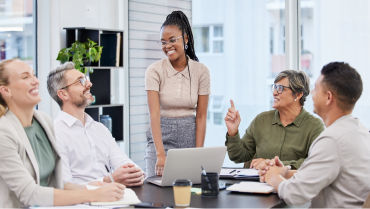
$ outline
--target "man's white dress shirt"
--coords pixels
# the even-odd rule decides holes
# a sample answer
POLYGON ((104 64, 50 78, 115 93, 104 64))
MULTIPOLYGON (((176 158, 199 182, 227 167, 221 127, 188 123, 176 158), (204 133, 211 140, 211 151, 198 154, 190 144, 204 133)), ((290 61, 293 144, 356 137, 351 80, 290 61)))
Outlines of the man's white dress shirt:
POLYGON ((63 111, 61 111, 54 122, 54 126, 57 144, 63 163, 63 179, 65 183, 69 182, 79 184, 84 184, 93 181, 103 181, 104 176, 108 175, 105 165, 109 168, 112 167, 115 171, 118 167, 128 163, 134 163, 123 151, 118 145, 108 129, 101 123, 94 121, 89 115, 85 113, 85 127, 81 121, 63 111))
POLYGON ((307 202, 311 201, 311 207, 316 208, 361 208, 366 198, 370 192, 370 133, 359 120, 351 115, 342 116, 338 119, 318 136, 312 144, 310 148, 308 156, 297 172, 293 177, 281 183, 278 188, 278 194, 288 205, 301 205, 307 202))

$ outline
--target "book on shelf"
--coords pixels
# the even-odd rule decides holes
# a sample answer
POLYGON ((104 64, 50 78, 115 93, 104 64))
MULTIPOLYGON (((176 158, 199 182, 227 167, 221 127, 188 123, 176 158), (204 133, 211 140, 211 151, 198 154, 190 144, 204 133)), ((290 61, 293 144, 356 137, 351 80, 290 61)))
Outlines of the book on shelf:
POLYGON ((116 67, 119 67, 120 59, 120 49, 121 37, 120 33, 115 34, 117 35, 117 39, 116 50, 116 67))

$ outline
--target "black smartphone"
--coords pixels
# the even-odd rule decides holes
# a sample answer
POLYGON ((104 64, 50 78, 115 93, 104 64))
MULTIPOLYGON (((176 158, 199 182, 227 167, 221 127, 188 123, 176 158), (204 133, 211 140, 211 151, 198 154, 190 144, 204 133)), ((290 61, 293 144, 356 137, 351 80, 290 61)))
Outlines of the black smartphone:
POLYGON ((173 208, 173 205, 168 204, 164 203, 159 203, 147 202, 143 202, 141 203, 140 203, 133 205, 135 208, 165 208, 170 207, 168 208, 173 208))

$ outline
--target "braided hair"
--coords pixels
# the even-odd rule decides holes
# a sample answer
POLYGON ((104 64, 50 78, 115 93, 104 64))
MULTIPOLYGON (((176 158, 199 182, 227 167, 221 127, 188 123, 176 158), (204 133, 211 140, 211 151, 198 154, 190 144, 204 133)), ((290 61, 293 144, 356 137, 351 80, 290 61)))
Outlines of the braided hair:
POLYGON ((194 40, 192 30, 187 17, 182 11, 173 11, 172 13, 168 15, 164 23, 162 24, 161 29, 165 26, 172 25, 170 26, 174 25, 178 27, 182 32, 182 36, 184 47, 185 45, 185 40, 184 36, 187 35, 188 37, 188 47, 185 51, 185 55, 188 55, 192 60, 200 62, 195 53, 194 46, 194 40))
POLYGON ((190 99, 192 102, 191 91, 191 78, 187 55, 191 59, 195 61, 199 62, 199 60, 195 53, 194 46, 194 40, 192 30, 190 24, 186 15, 181 11, 173 11, 172 13, 167 16, 165 22, 162 24, 161 29, 165 26, 177 26, 182 33, 182 38, 185 52, 185 56, 187 64, 189 76, 190 84, 190 99), (188 44, 185 44, 185 35, 187 35, 188 39, 188 44))

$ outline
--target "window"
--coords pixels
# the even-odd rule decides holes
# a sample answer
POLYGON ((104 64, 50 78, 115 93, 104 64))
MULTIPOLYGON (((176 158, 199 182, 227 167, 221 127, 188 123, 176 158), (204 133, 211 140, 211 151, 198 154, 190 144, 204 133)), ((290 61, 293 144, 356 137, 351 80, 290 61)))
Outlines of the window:
POLYGON ((301 38, 301 52, 303 52, 304 46, 303 32, 303 25, 301 25, 301 34, 300 32, 301 38))
POLYGON ((194 27, 193 30, 195 50, 197 52, 209 52, 209 27, 194 27))
POLYGON ((214 26, 213 29, 213 53, 223 53, 223 30, 222 26, 214 26))
MULTIPOLYGON (((285 57, 283 40, 285 20, 285 1, 277 0, 239 1, 217 0, 192 0, 192 20, 194 31, 207 30, 202 28, 208 28, 208 41, 204 39, 199 35, 194 35, 195 41, 195 51, 201 63, 205 64, 209 68, 211 75, 211 92, 209 104, 205 146, 224 146, 227 129, 224 120, 232 98, 242 118, 239 130, 242 136, 251 121, 260 113, 271 109, 271 85, 274 79, 272 75, 285 69, 285 57), (209 42, 209 51, 196 51, 203 48, 204 42, 209 42)), ((233 163, 226 155, 224 166, 234 167, 243 165, 233 163)))
POLYGON ((224 117, 223 112, 224 114, 224 100, 222 96, 211 96, 210 99, 208 111, 208 120, 215 125, 224 125, 223 121, 224 117))
POLYGON ((274 39, 273 41, 274 37, 274 31, 273 27, 270 27, 270 54, 273 54, 274 52, 274 39))
MULTIPOLYGON (((306 71, 311 77, 311 88, 320 74, 321 69, 324 65, 334 61, 347 62, 360 73, 364 85, 363 92, 355 107, 352 114, 356 117, 370 130, 370 89, 368 85, 370 81, 370 74, 368 60, 370 56, 370 42, 369 40, 370 32, 369 28, 370 24, 370 12, 369 1, 337 0, 327 5, 321 1, 307 0, 301 0, 300 14, 302 29, 302 40, 304 40, 304 44, 302 44, 301 69, 306 71), (338 9, 332 9, 334 5, 338 9)), ((313 103, 310 95, 304 108, 313 113, 313 103)))
POLYGON ((34 0, 2 0, 0 3, 0 60, 15 58, 19 58, 25 62, 33 68, 34 67, 35 51, 35 40, 34 29, 35 25, 33 19, 33 12, 34 0))
POLYGON ((212 25, 210 26, 194 27, 193 30, 195 46, 195 51, 198 53, 223 53, 223 27, 218 25, 212 25))
POLYGON ((285 26, 283 26, 282 33, 283 33, 282 40, 283 43, 282 44, 283 53, 285 53, 285 26))

